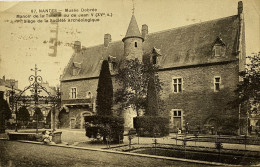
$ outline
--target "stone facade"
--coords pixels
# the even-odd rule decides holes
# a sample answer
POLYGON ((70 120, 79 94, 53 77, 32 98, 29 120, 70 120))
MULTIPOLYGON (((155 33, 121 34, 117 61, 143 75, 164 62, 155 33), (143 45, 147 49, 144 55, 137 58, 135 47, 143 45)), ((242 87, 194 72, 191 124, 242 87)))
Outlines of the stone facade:
MULTIPOLYGON (((161 114, 167 117, 171 120, 170 126, 172 130, 182 129, 201 130, 208 132, 214 133, 221 127, 221 123, 226 119, 238 117, 238 109, 230 109, 227 104, 235 97, 234 91, 239 81, 239 71, 244 70, 245 56, 245 38, 243 14, 241 8, 243 3, 239 1, 239 7, 238 14, 231 16, 210 21, 149 34, 147 25, 142 25, 142 34, 140 33, 134 14, 132 17, 125 37, 120 41, 111 42, 111 35, 105 33, 104 40, 104 44, 82 49, 79 42, 75 43, 75 52, 67 66, 61 79, 62 103, 63 108, 62 113, 64 121, 60 124, 65 127, 76 128, 84 128, 83 116, 88 115, 95 114, 95 101, 98 82, 98 78, 101 66, 103 60, 109 60, 111 73, 116 76, 116 68, 120 68, 120 64, 126 59, 137 58, 142 61, 142 56, 148 56, 147 60, 151 60, 159 66, 159 77, 163 85, 161 94, 164 104, 161 114), (155 50, 158 57, 148 57, 153 55, 155 50)), ((137 114, 130 108, 123 112, 126 127, 131 128, 133 125, 132 118, 137 114)), ((113 87, 115 92, 117 85, 113 76, 113 87)))
POLYGON ((214 64, 202 66, 192 67, 187 67, 183 68, 164 71, 159 71, 159 77, 163 83, 163 90, 161 94, 162 99, 166 102, 166 112, 162 114, 170 117, 171 123, 171 128, 175 129, 174 122, 173 110, 181 110, 181 127, 183 130, 187 122, 188 124, 193 125, 192 129, 196 131, 199 126, 202 130, 206 124, 207 125, 210 120, 214 120, 219 121, 224 117, 233 115, 238 114, 236 110, 229 111, 228 102, 231 102, 235 96, 234 91, 238 82, 238 61, 235 61, 218 64, 214 64), (178 93, 173 93, 173 78, 182 78, 182 91, 178 93), (214 78, 216 77, 220 77, 220 90, 215 92, 214 78))

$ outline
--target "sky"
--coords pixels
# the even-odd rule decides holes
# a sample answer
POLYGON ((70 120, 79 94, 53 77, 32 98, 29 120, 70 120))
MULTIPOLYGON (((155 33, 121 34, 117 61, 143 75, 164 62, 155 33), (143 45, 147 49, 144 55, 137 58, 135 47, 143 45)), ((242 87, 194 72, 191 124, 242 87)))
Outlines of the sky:
MULTIPOLYGON (((109 0, 97 0, 95 1, 89 0, 79 1, 22 1, 18 2, 14 1, 0 1, 0 77, 4 76, 8 79, 14 79, 18 80, 20 90, 29 84, 28 77, 34 73, 30 69, 34 68, 35 63, 41 71, 39 73, 45 82, 49 82, 51 86, 55 86, 59 85, 59 78, 70 59, 73 53, 72 44, 76 41, 81 41, 82 46, 89 47, 96 45, 103 44, 104 38, 104 34, 109 33, 112 37, 112 41, 122 40, 126 33, 133 10, 134 3, 134 12, 139 28, 141 29, 142 24, 147 24, 150 33, 187 25, 230 16, 237 14, 237 0, 141 0, 109 0), (37 19, 32 16, 41 14, 46 16, 47 12, 41 13, 39 10, 52 9, 60 10, 64 19, 64 14, 69 14, 70 19, 72 14, 76 14, 78 19, 78 14, 89 14, 94 13, 93 19, 101 19, 97 22, 82 22, 78 23, 64 22, 58 23, 58 41, 60 42, 57 48, 57 53, 56 57, 50 57, 49 53, 54 52, 49 48, 52 44, 48 42, 56 34, 49 31, 57 26, 54 24, 44 22, 37 24, 37 19), (36 23, 20 23, 14 22, 17 15, 31 15, 32 20, 36 20, 36 23), (81 9, 97 9, 97 12, 81 12, 81 9), (95 16, 96 13, 103 13, 111 15, 109 16, 95 16), (78 12, 65 12, 65 9, 78 10, 78 12)), ((260 41, 260 0, 244 0, 244 10, 246 25, 246 43, 247 54, 259 51, 260 41)))

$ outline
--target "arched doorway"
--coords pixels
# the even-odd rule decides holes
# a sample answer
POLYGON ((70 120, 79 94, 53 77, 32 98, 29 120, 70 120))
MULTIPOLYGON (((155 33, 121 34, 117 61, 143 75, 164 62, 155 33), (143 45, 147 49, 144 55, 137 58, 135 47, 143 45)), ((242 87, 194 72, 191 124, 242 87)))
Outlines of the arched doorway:
POLYGON ((216 118, 212 118, 212 117, 208 119, 207 118, 206 124, 205 122, 204 126, 207 131, 207 133, 212 134, 216 134, 217 131, 219 126, 218 124, 218 120, 216 118))
POLYGON ((70 125, 69 114, 66 110, 66 109, 63 108, 59 113, 58 117, 59 121, 58 129, 59 128, 69 128, 70 125))

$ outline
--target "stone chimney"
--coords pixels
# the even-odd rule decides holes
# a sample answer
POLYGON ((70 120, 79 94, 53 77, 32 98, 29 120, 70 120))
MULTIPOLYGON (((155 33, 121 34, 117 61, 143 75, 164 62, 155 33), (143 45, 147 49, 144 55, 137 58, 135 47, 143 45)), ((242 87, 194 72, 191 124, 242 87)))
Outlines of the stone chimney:
POLYGON ((243 3, 244 2, 240 1, 238 3, 238 15, 242 14, 243 12, 243 3))
POLYGON ((74 44, 74 52, 76 53, 80 52, 81 48, 81 42, 79 41, 75 41, 74 44))
POLYGON ((145 40, 147 33, 148 35, 148 27, 145 23, 143 26, 142 24, 142 36, 145 40))
POLYGON ((104 37, 104 46, 107 47, 108 47, 109 43, 112 41, 111 36, 110 34, 105 34, 104 37))

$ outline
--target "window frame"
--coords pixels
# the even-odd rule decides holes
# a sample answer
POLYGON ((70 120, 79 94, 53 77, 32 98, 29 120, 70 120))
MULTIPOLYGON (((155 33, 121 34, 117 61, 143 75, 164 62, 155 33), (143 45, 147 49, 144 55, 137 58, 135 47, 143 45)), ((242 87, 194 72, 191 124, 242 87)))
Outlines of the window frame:
POLYGON ((214 76, 214 92, 219 92, 221 89, 221 83, 222 81, 221 76, 214 76), (217 83, 216 80, 218 77, 219 79, 219 80, 217 83), (218 90, 217 88, 216 84, 217 85, 218 83, 218 90))
POLYGON ((92 92, 91 91, 87 91, 86 93, 86 97, 87 99, 91 99, 92 97, 92 92))
POLYGON ((77 99, 77 87, 71 87, 70 92, 70 99, 77 99), (75 98, 74 96, 75 94, 75 98), (76 91, 73 91, 74 90, 76 91))
POLYGON ((218 44, 217 43, 214 47, 214 56, 217 57, 221 57, 222 56, 221 51, 222 53, 222 47, 224 47, 218 44))
POLYGON ((137 42, 134 42, 135 48, 139 47, 138 46, 137 42))
POLYGON ((182 93, 183 91, 183 77, 172 77, 172 91, 173 93, 182 93), (180 78, 181 80, 181 91, 178 90, 180 90, 179 85, 180 85, 179 80, 180 78), (177 86, 176 90, 177 88, 177 91, 175 92, 175 90, 174 85, 176 84, 177 86), (177 80, 177 83, 175 83, 174 82, 174 80, 177 80))

